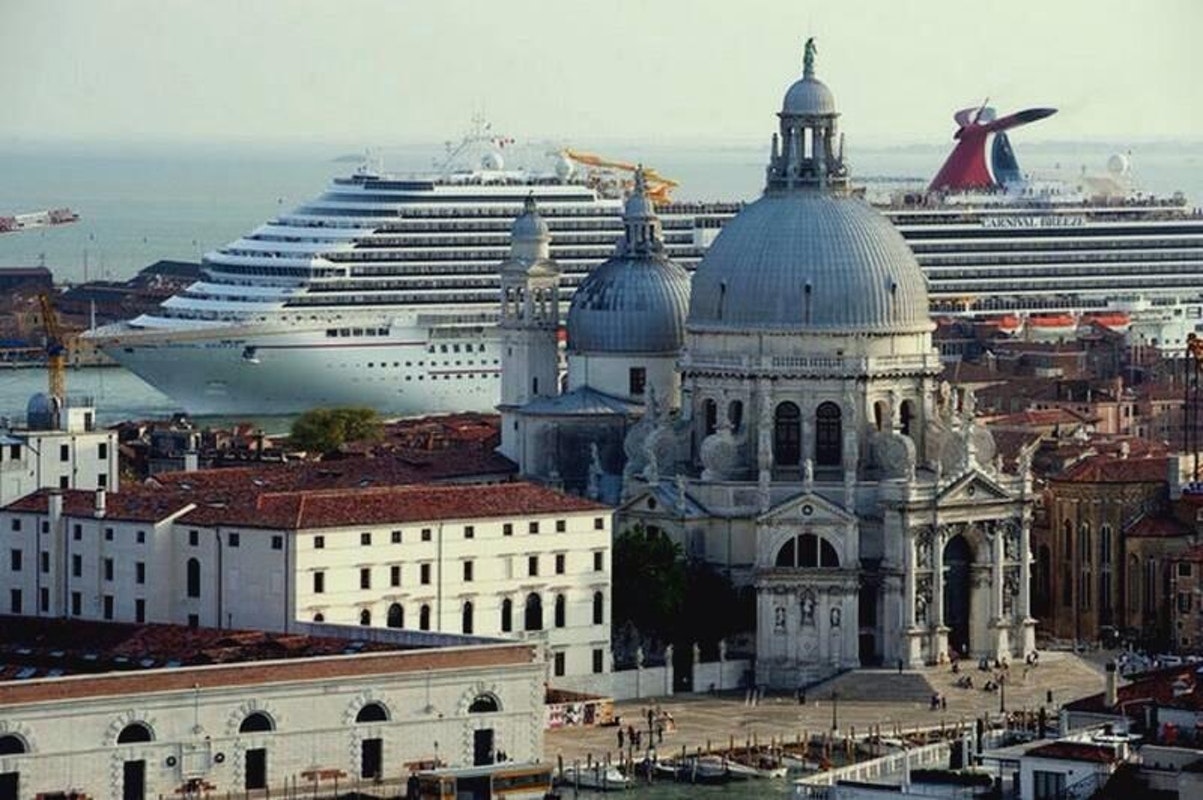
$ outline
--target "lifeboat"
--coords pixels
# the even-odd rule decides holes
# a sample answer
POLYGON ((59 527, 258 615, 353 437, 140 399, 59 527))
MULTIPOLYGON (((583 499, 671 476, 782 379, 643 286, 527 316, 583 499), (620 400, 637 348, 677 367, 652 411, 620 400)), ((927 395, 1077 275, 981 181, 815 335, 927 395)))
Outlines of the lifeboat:
POLYGON ((1018 315, 1009 314, 998 318, 997 323, 999 332, 1009 336, 1014 336, 1020 333, 1024 327, 1024 321, 1018 315))
POLYGON ((1131 315, 1125 312, 1109 312, 1087 315, 1083 321, 1103 327, 1117 333, 1126 333, 1131 326, 1132 322, 1131 315))
POLYGON ((1030 316, 1027 321, 1028 330, 1031 337, 1036 340, 1051 340, 1060 339, 1072 336, 1076 331, 1078 323, 1077 319, 1071 314, 1052 314, 1050 315, 1030 316))

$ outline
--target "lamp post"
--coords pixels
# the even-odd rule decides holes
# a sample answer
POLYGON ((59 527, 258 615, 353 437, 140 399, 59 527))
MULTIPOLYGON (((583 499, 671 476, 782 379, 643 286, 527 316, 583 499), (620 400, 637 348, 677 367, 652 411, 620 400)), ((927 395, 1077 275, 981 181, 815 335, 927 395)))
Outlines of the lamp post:
POLYGON ((832 702, 832 731, 834 732, 838 731, 838 692, 833 691, 831 696, 832 702))
POLYGON ((1000 698, 1000 713, 1006 713, 1005 702, 1005 696, 1006 674, 1000 676, 999 682, 1000 698))

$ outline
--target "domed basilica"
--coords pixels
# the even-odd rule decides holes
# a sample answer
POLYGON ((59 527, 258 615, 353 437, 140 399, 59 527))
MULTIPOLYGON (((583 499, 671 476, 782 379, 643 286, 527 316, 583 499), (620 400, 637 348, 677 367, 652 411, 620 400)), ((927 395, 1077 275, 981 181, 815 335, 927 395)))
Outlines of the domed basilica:
POLYGON ((932 343, 925 278, 908 246, 890 223, 850 190, 834 95, 815 75, 813 42, 807 42, 803 76, 787 90, 772 143, 764 194, 726 224, 692 277, 664 256, 659 224, 640 175, 624 210, 625 233, 613 258, 596 268, 575 292, 568 313, 568 376, 564 388, 557 379, 558 270, 548 256, 549 231, 531 202, 515 224, 511 257, 503 266, 502 452, 517 462, 522 473, 618 502, 617 531, 642 523, 679 541, 689 557, 706 561, 757 591, 756 680, 773 687, 794 687, 856 665, 939 663, 952 654, 1020 659, 1035 648, 1029 600, 1031 490, 1025 463, 1015 475, 1002 471, 990 433, 975 420, 972 394, 956 395, 936 379, 942 367, 932 343))

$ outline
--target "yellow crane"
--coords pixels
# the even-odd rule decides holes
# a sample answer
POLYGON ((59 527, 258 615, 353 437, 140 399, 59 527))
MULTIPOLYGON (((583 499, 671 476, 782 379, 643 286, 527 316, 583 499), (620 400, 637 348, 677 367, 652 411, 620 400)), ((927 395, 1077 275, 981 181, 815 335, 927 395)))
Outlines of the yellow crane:
MULTIPOLYGON (((635 172, 641 166, 628 162, 610 159, 592 153, 566 148, 561 151, 563 156, 575 162, 589 166, 605 169, 613 169, 626 172, 635 172)), ((680 185, 677 181, 663 176, 654 169, 642 166, 645 180, 648 186, 648 196, 656 203, 667 203, 671 201, 670 191, 680 185)))
POLYGON ((61 401, 65 399, 65 374, 67 351, 66 342, 55 311, 52 300, 48 293, 43 292, 38 294, 38 301, 41 311, 43 328, 45 332, 49 394, 61 401))

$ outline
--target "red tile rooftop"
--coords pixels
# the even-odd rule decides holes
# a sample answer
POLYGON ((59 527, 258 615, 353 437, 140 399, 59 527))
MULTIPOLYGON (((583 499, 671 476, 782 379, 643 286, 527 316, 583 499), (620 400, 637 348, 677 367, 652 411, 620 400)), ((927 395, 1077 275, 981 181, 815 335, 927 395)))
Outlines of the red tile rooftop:
POLYGON ((1058 741, 1043 745, 1027 751, 1024 755, 1028 757, 1036 757, 1052 759, 1098 763, 1113 763, 1121 760, 1118 755, 1116 749, 1112 747, 1081 742, 1058 741))
POLYGON ((198 628, 161 624, 141 625, 0 615, 0 630, 5 631, 0 643, 0 681, 169 667, 241 663, 256 661, 317 657, 364 652, 386 652, 415 649, 420 647, 318 636, 198 628))
POLYGON ((1072 711, 1124 714, 1131 717, 1143 718, 1145 706, 1155 705, 1186 710, 1203 711, 1203 676, 1197 672, 1203 665, 1189 663, 1178 667, 1170 667, 1145 673, 1127 684, 1118 687, 1116 709, 1107 708, 1102 692, 1067 703, 1065 708, 1072 711))
POLYGON ((1173 538, 1193 535, 1194 531, 1173 517, 1154 517, 1144 516, 1125 529, 1124 534, 1126 538, 1173 538))
POLYGON ((1152 483, 1168 481, 1168 459, 1163 456, 1138 458, 1107 455, 1096 455, 1085 459, 1067 468, 1062 475, 1052 476, 1051 480, 1059 482, 1096 483, 1152 483))

